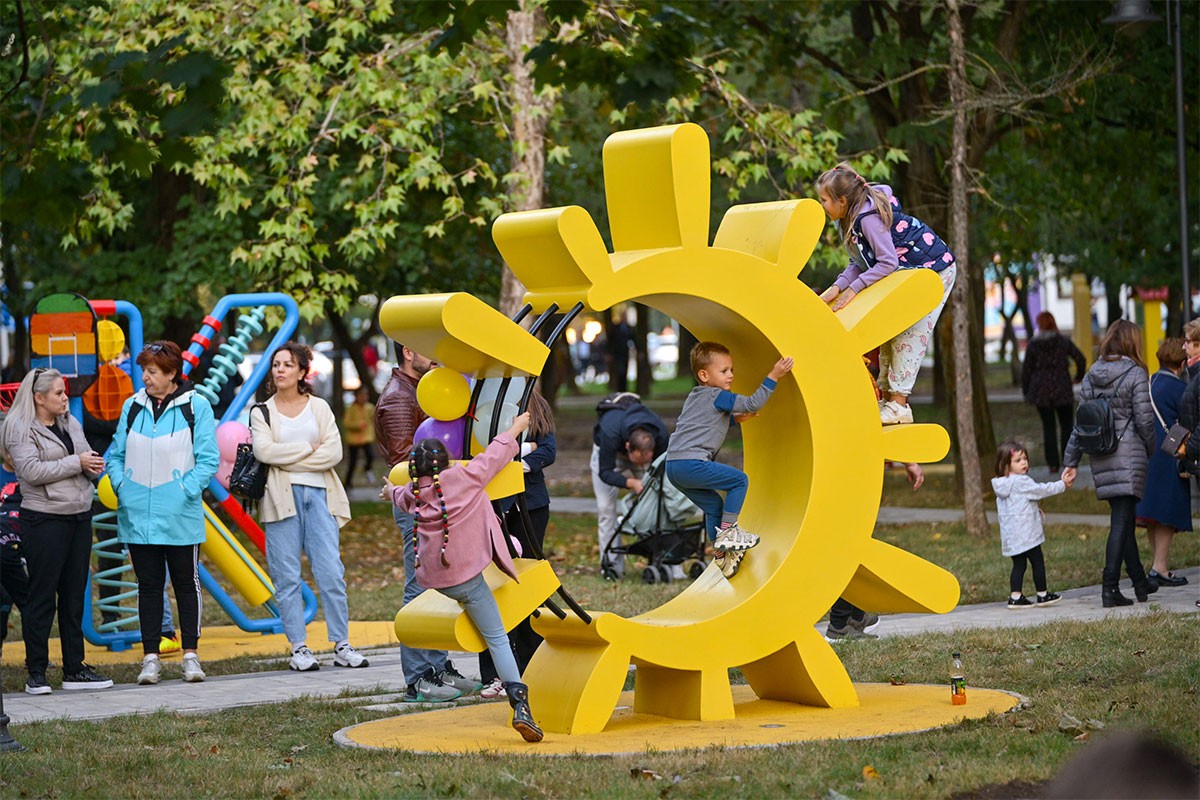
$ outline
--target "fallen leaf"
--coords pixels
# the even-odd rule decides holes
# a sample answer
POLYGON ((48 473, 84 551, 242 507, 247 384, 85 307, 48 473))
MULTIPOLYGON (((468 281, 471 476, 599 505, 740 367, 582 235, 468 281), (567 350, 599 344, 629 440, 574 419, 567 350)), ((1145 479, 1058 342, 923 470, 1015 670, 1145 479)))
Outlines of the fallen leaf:
POLYGON ((879 780, 880 778, 879 774, 875 768, 871 765, 867 765, 862 768, 862 773, 865 780, 879 780))
POLYGON ((662 776, 650 769, 635 767, 630 769, 631 778, 649 780, 660 780, 662 776))
POLYGON ((1105 728, 1105 724, 1101 721, 1093 718, 1088 718, 1085 722, 1086 727, 1091 730, 1102 730, 1105 728))
POLYGON ((894 686, 899 686, 906 685, 906 681, 903 677, 894 675, 889 677, 890 684, 894 686))
POLYGON ((219 755, 221 751, 219 745, 215 744, 211 746, 209 751, 211 755, 219 755))
POLYGON ((1073 736, 1077 736, 1085 731, 1083 723, 1072 715, 1068 713, 1064 713, 1060 718, 1058 725, 1059 731, 1073 736))
POLYGON ((1085 730, 1084 732, 1074 737, 1074 741, 1086 741, 1090 739, 1090 733, 1085 730))
POLYGON ((1141 656, 1146 654, 1148 650, 1144 649, 1140 649, 1133 652, 1134 657, 1135 656, 1141 656))

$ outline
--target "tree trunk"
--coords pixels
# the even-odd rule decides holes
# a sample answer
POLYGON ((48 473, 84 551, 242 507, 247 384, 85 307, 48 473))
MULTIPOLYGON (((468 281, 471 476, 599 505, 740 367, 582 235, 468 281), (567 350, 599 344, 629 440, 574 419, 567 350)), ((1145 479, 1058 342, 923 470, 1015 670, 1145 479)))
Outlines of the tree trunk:
POLYGON ((951 230, 952 246, 958 260, 958 275, 949 300, 955 311, 953 318, 953 354, 956 376, 954 415, 958 438, 966 527, 969 535, 987 537, 990 531, 983 502, 982 473, 975 427, 975 412, 972 399, 969 322, 970 318, 969 221, 967 186, 967 129, 966 106, 967 84, 964 35, 958 0, 946 0, 951 65, 948 77, 954 113, 951 165, 951 230))
POLYGON ((635 328, 636 378, 636 391, 642 398, 648 398, 651 394, 653 377, 650 364, 647 344, 649 329, 650 310, 646 305, 636 304, 637 315, 635 328))
MULTIPOLYGON (((540 40, 545 21, 541 10, 532 9, 530 0, 521 0, 518 10, 509 12, 506 23, 506 47, 512 95, 511 106, 513 110, 512 131, 513 174, 517 179, 512 192, 514 211, 541 209, 544 205, 545 175, 545 109, 540 108, 531 66, 525 59, 530 49, 540 40)), ((502 273, 499 301, 499 311, 511 318, 522 305, 525 288, 506 264, 502 273)))

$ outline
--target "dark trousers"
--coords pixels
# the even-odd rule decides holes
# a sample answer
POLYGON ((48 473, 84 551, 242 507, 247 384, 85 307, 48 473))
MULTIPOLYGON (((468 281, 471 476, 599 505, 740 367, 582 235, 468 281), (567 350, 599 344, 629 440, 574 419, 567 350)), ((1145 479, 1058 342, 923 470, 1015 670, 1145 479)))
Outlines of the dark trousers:
POLYGON ((1107 499, 1110 506, 1110 531, 1106 546, 1104 571, 1102 576, 1103 586, 1106 590, 1114 590, 1118 588, 1121 564, 1124 563, 1127 574, 1135 586, 1145 583, 1147 579, 1138 551, 1135 534, 1135 512, 1138 498, 1131 496, 1121 496, 1107 499))
POLYGON ((1021 593, 1027 564, 1032 566, 1034 585, 1038 592, 1047 592, 1047 585, 1043 552, 1040 544, 1031 549, 1011 557, 1013 564, 1010 576, 1010 591, 1014 593, 1021 593))
POLYGON ((1036 407, 1041 419, 1043 431, 1043 443, 1046 461, 1052 472, 1059 471, 1067 443, 1074 424, 1072 404, 1058 407, 1040 406, 1036 407))
MULTIPOLYGON (((519 670, 523 673, 526 667, 543 640, 533 629, 529 618, 525 618, 509 632, 509 639, 519 670)), ((529 533, 539 549, 543 546, 549 516, 549 506, 528 511, 533 530, 529 533)), ((498 677, 491 655, 486 650, 479 654, 479 663, 481 679, 485 685, 498 677)), ((523 521, 515 505, 506 512, 505 519, 507 528, 511 532, 523 530, 523 521)), ((523 557, 533 557, 532 553, 526 552, 523 557)))
POLYGON ((23 615, 27 613, 25 609, 28 603, 28 577, 22 557, 20 545, 15 543, 0 546, 0 642, 5 641, 8 630, 8 620, 12 606, 15 605, 23 615))
POLYGON ((128 544, 130 557, 138 582, 138 612, 144 654, 158 654, 160 645, 164 597, 163 587, 168 569, 174 589, 179 613, 176 627, 181 637, 181 645, 184 650, 195 650, 200 635, 201 587, 198 574, 198 559, 199 545, 150 545, 128 544))
POLYGON ((375 449, 375 444, 364 444, 362 445, 351 445, 348 447, 349 463, 345 483, 347 487, 351 484, 353 475, 356 469, 360 453, 361 453, 364 461, 364 470, 369 473, 372 469, 375 449))
POLYGON ((26 667, 29 672, 44 674, 49 662, 48 642, 51 628, 57 613, 64 674, 76 673, 82 668, 84 656, 82 621, 92 539, 91 514, 67 515, 48 514, 24 508, 20 512, 22 527, 22 548, 28 571, 28 602, 22 610, 22 624, 26 653, 26 667))
POLYGON ((864 611, 843 598, 839 597, 829 612, 829 626, 835 628, 844 629, 851 618, 861 620, 866 616, 864 611))

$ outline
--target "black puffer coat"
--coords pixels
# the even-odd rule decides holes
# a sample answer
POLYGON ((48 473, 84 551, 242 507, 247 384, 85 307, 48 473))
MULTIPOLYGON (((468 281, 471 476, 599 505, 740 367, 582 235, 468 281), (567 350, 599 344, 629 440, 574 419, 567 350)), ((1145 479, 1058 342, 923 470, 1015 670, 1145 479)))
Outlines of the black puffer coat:
POLYGON ((1070 339, 1058 332, 1039 332, 1028 343, 1022 368, 1021 381, 1023 394, 1026 402, 1037 407, 1056 407, 1073 405, 1074 400, 1070 362, 1075 362, 1075 381, 1080 381, 1085 373, 1086 361, 1083 354, 1070 339))
MULTIPOLYGON (((1089 456, 1098 499, 1123 496, 1142 497, 1146 478, 1149 456, 1155 444, 1154 416, 1150 401, 1147 371, 1126 356, 1115 360, 1100 359, 1086 374, 1080 387, 1080 402, 1103 394, 1109 397, 1119 440, 1117 449, 1111 454, 1089 456)), ((1064 466, 1077 467, 1083 455, 1076 442, 1077 433, 1073 429, 1065 451, 1064 466)))
POLYGON ((1192 475, 1200 475, 1200 370, 1195 377, 1191 379, 1180 401, 1179 422, 1191 432, 1186 449, 1185 467, 1192 475))

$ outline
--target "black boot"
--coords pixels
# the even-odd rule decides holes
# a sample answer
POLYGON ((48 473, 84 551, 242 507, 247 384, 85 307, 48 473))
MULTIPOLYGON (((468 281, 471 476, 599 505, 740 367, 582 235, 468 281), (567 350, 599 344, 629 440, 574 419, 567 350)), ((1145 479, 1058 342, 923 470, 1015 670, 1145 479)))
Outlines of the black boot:
POLYGON ((1157 592, 1159 588, 1157 582, 1150 580, 1145 576, 1141 581, 1134 583, 1134 592, 1138 602, 1146 602, 1149 595, 1157 592))
POLYGON ((544 735, 542 731, 533 720, 528 702, 528 688, 525 684, 517 682, 507 682, 505 688, 513 712, 512 727, 519 732, 527 742, 538 742, 542 740, 544 735))
POLYGON ((1108 589, 1106 588, 1102 590, 1102 604, 1104 608, 1109 608, 1117 606, 1128 606, 1133 604, 1133 601, 1124 596, 1118 589, 1108 589))

